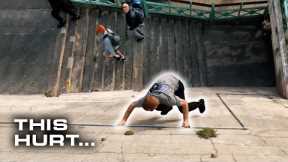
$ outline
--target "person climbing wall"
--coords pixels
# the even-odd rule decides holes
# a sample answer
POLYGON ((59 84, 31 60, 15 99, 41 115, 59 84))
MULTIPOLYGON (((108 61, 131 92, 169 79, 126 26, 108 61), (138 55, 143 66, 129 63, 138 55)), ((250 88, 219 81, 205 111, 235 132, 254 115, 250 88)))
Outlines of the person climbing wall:
POLYGON ((70 0, 48 0, 52 8, 51 14, 58 22, 57 28, 61 28, 66 25, 65 19, 61 17, 61 11, 67 13, 71 16, 73 21, 80 19, 80 17, 81 16, 77 15, 75 6, 72 4, 70 0))
POLYGON ((124 60, 126 59, 122 52, 120 50, 120 40, 121 40, 120 36, 111 30, 112 29, 107 28, 103 25, 97 25, 96 30, 96 34, 103 34, 102 38, 101 40, 104 48, 104 52, 103 54, 107 59, 114 58, 118 60, 124 60))
POLYGON ((133 0, 130 2, 126 2, 122 4, 122 10, 124 13, 126 17, 126 22, 128 30, 128 34, 129 36, 131 32, 132 33, 137 41, 140 41, 144 39, 144 18, 145 16, 142 3, 141 4, 141 0, 133 0))

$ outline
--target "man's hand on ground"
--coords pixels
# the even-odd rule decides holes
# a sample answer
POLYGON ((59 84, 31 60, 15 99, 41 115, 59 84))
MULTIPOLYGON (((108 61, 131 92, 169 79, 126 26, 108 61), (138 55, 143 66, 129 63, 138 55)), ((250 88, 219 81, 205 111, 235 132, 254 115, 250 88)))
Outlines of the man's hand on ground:
POLYGON ((190 128, 190 126, 189 122, 183 122, 182 127, 186 128, 190 128))
POLYGON ((179 100, 182 102, 180 102, 183 114, 183 122, 182 127, 186 128, 190 128, 189 119, 189 110, 187 101, 186 101, 182 99, 179 100))
POLYGON ((124 126, 126 122, 127 121, 122 120, 116 125, 119 126, 124 126))

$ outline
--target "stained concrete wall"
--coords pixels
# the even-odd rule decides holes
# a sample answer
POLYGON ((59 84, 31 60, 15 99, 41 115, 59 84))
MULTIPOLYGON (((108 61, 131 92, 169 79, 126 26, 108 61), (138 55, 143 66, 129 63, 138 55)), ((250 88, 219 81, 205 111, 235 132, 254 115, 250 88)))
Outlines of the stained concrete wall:
POLYGON ((56 28, 55 22, 50 15, 50 7, 47 1, 43 0, 11 0, 7 1, 0 1, 0 93, 42 93, 48 89, 49 85, 54 84, 52 79, 58 64, 58 54, 55 53, 56 42, 56 38, 59 32, 56 28))
POLYGON ((135 89, 140 89, 145 85, 156 75, 163 71, 172 70, 177 72, 185 78, 189 86, 274 86, 274 79, 273 60, 269 45, 259 28, 261 21, 255 20, 239 23, 226 23, 212 24, 184 18, 152 15, 146 19, 146 39, 141 43, 136 43, 125 35, 125 23, 123 14, 114 10, 94 8, 81 8, 80 12, 82 16, 81 20, 74 22, 69 21, 64 34, 57 29, 55 20, 51 18, 49 6, 46 0, 14 0, 0 2, 0 42, 1 59, 0 78, 0 93, 41 93, 49 89, 62 92, 76 92, 96 90, 135 89), (100 37, 95 34, 95 28, 97 23, 104 23, 120 34, 123 40, 121 45, 128 58, 124 63, 113 61, 104 61, 100 41, 100 37))
POLYGON ((112 10, 92 8, 81 8, 82 19, 75 24, 70 22, 67 36, 67 40, 76 40, 66 42, 65 54, 61 78, 61 82, 59 86, 63 92, 67 91, 67 83, 69 83, 69 91, 74 92, 96 90, 133 89, 142 89, 156 75, 164 71, 171 70, 177 72, 185 78, 189 86, 274 86, 274 81, 273 55, 272 55, 270 38, 265 37, 261 30, 261 19, 253 19, 248 21, 236 22, 225 22, 214 24, 196 21, 186 18, 151 15, 145 20, 145 33, 146 37, 144 41, 140 43, 136 43, 133 39, 128 38, 126 33, 125 20, 122 13, 112 10), (124 63, 113 61, 104 61, 102 54, 102 50, 100 41, 101 37, 95 34, 96 24, 104 24, 121 35, 122 39, 121 46, 128 59, 124 63), (73 60, 74 64, 71 66, 68 60, 73 60))
POLYGON ((287 41, 285 38, 283 21, 283 16, 281 6, 279 1, 275 1, 271 0, 269 2, 269 8, 271 24, 272 33, 273 49, 275 64, 275 70, 276 76, 277 88, 279 92, 283 97, 288 98, 288 62, 287 57, 288 59, 287 52, 288 54, 287 47, 287 41))

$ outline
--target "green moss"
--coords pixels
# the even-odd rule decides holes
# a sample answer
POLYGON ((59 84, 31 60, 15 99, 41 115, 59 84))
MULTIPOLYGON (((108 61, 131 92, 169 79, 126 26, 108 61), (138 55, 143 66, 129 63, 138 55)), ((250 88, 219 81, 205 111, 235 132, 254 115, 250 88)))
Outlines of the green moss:
POLYGON ((215 137, 217 137, 216 131, 214 129, 210 128, 204 128, 200 130, 195 133, 199 136, 198 137, 202 138, 207 139, 215 137))
POLYGON ((134 132, 131 130, 129 130, 125 132, 124 135, 134 135, 134 132))
POLYGON ((213 153, 211 153, 210 156, 210 158, 217 158, 217 154, 213 153))
POLYGON ((106 141, 106 138, 101 138, 102 143, 103 142, 106 141))
POLYGON ((52 90, 49 90, 47 91, 43 94, 47 97, 53 97, 53 93, 52 90))
POLYGON ((48 91, 44 92, 44 95, 47 97, 59 97, 60 95, 60 93, 59 92, 55 94, 52 90, 46 90, 48 91))

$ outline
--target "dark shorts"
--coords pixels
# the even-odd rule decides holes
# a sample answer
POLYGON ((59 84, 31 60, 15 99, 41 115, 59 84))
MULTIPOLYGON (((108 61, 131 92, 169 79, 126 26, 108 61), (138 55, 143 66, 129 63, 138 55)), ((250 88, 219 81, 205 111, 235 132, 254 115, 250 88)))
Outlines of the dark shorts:
MULTIPOLYGON (((174 95, 180 98, 185 100, 185 90, 184 85, 180 80, 178 83, 178 88, 175 90, 174 95)), ((172 107, 165 105, 161 105, 161 104, 155 109, 158 111, 168 111, 172 110, 172 107)), ((149 91, 153 91, 155 89, 152 89, 158 86, 156 85, 155 87, 155 83, 150 89, 149 91)), ((182 110, 179 106, 178 108, 181 113, 182 111, 182 110)))

